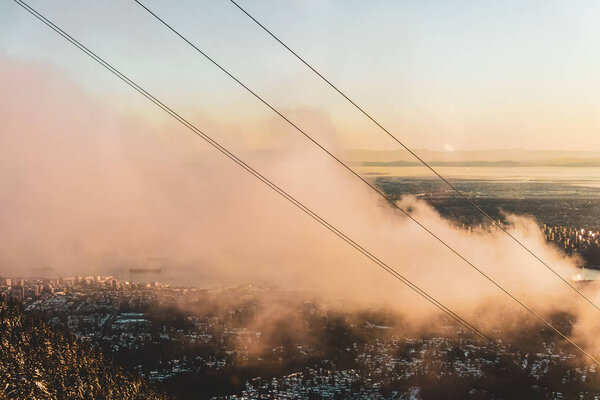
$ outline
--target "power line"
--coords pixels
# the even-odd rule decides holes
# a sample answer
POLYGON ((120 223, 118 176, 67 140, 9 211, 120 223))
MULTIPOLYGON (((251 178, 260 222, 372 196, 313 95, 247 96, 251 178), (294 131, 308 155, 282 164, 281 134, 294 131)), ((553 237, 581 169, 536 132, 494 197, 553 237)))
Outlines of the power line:
POLYGON ((428 163, 401 141, 341 90, 286 44, 234 0, 230 0, 233 4, 260 27, 294 56, 326 83, 371 121, 398 144, 402 147, 446 184, 462 198, 481 213, 486 218, 499 228, 520 246, 541 263, 549 270, 600 312, 600 307, 597 305, 554 269, 531 250, 522 242, 511 233, 500 223, 493 218, 474 201, 450 182, 428 163))
MULTIPOLYGON (((464 319, 406 278, 380 259, 346 235, 278 186, 252 167, 225 148, 161 101, 148 92, 80 42, 71 36, 22 0, 13 0, 30 13, 113 74, 175 119, 219 151, 301 210, 380 267, 424 298, 450 317, 498 350, 504 352, 492 339, 476 327, 464 319)), ((594 362, 599 363, 594 358, 588 355, 594 362)))
MULTIPOLYGON (((442 311, 481 338, 486 340, 494 347, 503 352, 492 339, 414 284, 344 234, 294 198, 226 149, 163 103, 132 81, 90 50, 24 2, 20 0, 14 1, 59 34, 141 94, 221 152, 275 191, 353 247, 385 270, 397 279, 401 281, 442 311)), ((583 354, 600 366, 600 362, 539 316, 538 318, 583 354)))
POLYGON ((138 0, 133 0, 140 6, 174 33, 235 81, 294 128, 337 162, 356 177, 375 191, 394 207, 400 211, 468 265, 484 277, 495 286, 539 320, 563 338, 593 360, 598 363, 592 356, 580 347, 540 315, 512 294, 483 271, 472 263, 445 241, 421 223, 352 169, 294 123, 260 96, 213 59, 186 38, 156 14, 138 0))

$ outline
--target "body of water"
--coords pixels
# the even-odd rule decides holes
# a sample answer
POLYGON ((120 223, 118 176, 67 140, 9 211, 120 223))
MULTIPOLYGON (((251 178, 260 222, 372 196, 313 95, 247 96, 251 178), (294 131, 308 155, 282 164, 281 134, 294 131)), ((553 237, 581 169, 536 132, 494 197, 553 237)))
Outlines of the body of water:
MULTIPOLYGON (((469 179, 486 180, 500 182, 521 182, 554 181, 592 187, 600 188, 600 168, 592 167, 470 167, 456 167, 434 167, 443 177, 454 179, 469 179)), ((395 167, 381 166, 361 166, 356 168, 360 174, 371 176, 410 177, 439 179, 428 168, 421 166, 395 167)))

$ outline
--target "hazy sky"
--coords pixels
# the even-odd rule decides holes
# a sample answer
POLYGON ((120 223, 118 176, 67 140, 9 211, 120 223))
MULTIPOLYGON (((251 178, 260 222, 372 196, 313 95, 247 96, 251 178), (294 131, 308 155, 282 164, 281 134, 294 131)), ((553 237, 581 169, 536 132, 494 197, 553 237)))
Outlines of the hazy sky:
MULTIPOLYGON (((312 1, 238 0, 247 9, 354 98, 411 147, 435 149, 476 149, 503 148, 600 150, 600 1, 312 1)), ((183 113, 244 131, 245 137, 256 135, 258 146, 270 147, 260 134, 274 115, 132 1, 53 1, 29 0, 30 4, 148 89, 183 113)), ((145 0, 146 4, 279 108, 286 110, 309 110, 329 119, 337 138, 344 146, 380 149, 397 147, 383 138, 373 126, 263 32, 228 1, 189 1, 145 0)), ((14 3, 7 1, 0 3, 0 55, 37 61, 74 81, 91 94, 125 111, 159 122, 168 118, 14 3)))
MULTIPOLYGON (((405 292, 346 245, 224 157, 208 152, 204 143, 15 4, 0 2, 0 165, 0 251, 1 273, 70 275, 120 271, 147 264, 149 257, 166 258, 169 270, 183 275, 189 284, 256 282, 263 281, 310 288, 320 284, 327 294, 350 296, 354 300, 384 298, 402 306, 405 292)), ((413 148, 446 149, 519 148, 600 150, 600 77, 599 2, 507 2, 291 1, 239 1, 413 148)), ((278 147, 284 155, 249 151, 242 157, 334 226, 401 271, 441 301, 465 309, 500 292, 412 222, 382 206, 380 197, 280 121, 277 117, 131 1, 29 0, 30 4, 228 147, 278 147)), ((315 77, 227 1, 146 1, 149 6, 326 145, 385 149, 396 147, 348 104, 315 77)), ((413 216, 518 296, 527 296, 536 310, 553 308, 556 304, 573 309, 561 291, 570 290, 501 232, 469 234, 440 217, 433 208, 413 198, 404 198, 399 207, 413 210, 413 216)), ((548 244, 532 220, 516 219, 514 235, 566 275, 578 262, 548 244)), ((597 347, 598 319, 578 305, 579 321, 573 332, 578 342, 583 331, 597 347)))

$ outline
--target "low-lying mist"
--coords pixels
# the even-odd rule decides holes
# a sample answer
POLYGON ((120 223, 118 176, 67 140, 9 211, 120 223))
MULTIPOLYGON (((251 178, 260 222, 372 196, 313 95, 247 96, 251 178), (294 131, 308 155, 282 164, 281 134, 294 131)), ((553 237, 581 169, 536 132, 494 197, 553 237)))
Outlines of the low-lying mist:
MULTIPOLYGON (((6 275, 35 276, 43 273, 55 276, 102 274, 142 266, 155 256, 168 260, 163 273, 185 278, 186 284, 204 287, 225 284, 262 284, 307 291, 310 296, 341 308, 384 307, 399 311, 410 324, 425 326, 439 313, 437 309, 238 167, 174 122, 151 124, 138 114, 126 114, 89 95, 59 74, 34 63, 2 56, 0 60, 0 90, 11 95, 0 98, 0 235, 0 272, 6 275)), ((200 112, 190 118, 208 133, 232 148, 264 174, 431 295, 467 319, 473 319, 484 328, 519 326, 525 316, 510 298, 398 211, 277 119, 265 124, 269 137, 278 137, 276 151, 259 151, 240 142, 235 131, 228 131, 200 112)), ((599 327, 597 311, 503 233, 486 227, 468 233, 441 217, 431 206, 409 195, 398 204, 535 311, 545 316, 558 312, 569 312, 577 320, 570 335, 593 352, 600 353, 592 333, 599 327)), ((545 241, 535 221, 525 216, 509 216, 511 233, 566 278, 581 261, 565 255, 545 241)), ((335 149, 336 130, 322 110, 299 108, 285 113, 335 149)), ((584 292, 598 303, 597 285, 588 283, 584 292)), ((273 312, 259 323, 282 323, 273 312)))

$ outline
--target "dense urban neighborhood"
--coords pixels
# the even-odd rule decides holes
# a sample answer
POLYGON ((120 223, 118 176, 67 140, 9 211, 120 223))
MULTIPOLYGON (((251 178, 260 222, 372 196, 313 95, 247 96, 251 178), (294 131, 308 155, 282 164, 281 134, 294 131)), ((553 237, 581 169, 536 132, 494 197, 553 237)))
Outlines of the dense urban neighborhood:
POLYGON ((387 310, 338 311, 312 302, 291 291, 249 286, 238 286, 203 289, 174 287, 168 284, 120 282, 110 275, 51 279, 33 279, 3 278, 0 292, 4 298, 19 301, 28 317, 47 321, 50 327, 108 355, 115 363, 177 399, 213 398, 217 399, 342 398, 373 399, 439 399, 449 386, 453 388, 451 398, 570 398, 595 399, 600 378, 594 366, 586 364, 558 339, 537 325, 522 329, 518 340, 500 342, 500 348, 495 348, 475 338, 463 328, 445 319, 440 320, 440 329, 417 335, 408 335, 387 310), (266 316, 271 305, 283 303, 291 311, 266 326, 253 322, 266 316), (546 339, 538 344, 528 338, 541 332, 546 339))

